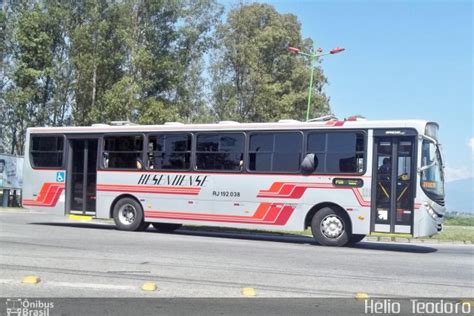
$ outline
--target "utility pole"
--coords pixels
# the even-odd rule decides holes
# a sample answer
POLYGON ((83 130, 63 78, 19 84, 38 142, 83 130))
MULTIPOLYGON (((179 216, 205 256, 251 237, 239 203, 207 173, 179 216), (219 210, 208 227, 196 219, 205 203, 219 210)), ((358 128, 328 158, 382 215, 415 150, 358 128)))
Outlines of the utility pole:
POLYGON ((312 90, 313 84, 314 70, 316 67, 317 59, 322 56, 336 54, 341 52, 345 50, 345 48, 340 48, 338 47, 333 49, 326 53, 325 54, 321 48, 318 48, 316 51, 313 47, 309 52, 302 52, 299 48, 288 46, 288 51, 291 53, 302 55, 310 59, 310 76, 308 92, 308 97, 306 117, 306 121, 308 122, 311 109, 311 104, 312 90))

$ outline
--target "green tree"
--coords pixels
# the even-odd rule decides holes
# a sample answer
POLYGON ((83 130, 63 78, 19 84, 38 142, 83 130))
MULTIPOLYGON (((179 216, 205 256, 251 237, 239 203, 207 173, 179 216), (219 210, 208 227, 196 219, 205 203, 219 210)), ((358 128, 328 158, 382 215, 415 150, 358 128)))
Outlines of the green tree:
MULTIPOLYGON (((213 83, 212 87, 213 93, 214 109, 219 119, 224 120, 253 121, 270 121, 283 118, 304 119, 307 101, 307 92, 309 73, 309 64, 307 60, 295 57, 287 53, 286 48, 289 43, 309 50, 312 45, 312 40, 301 38, 301 28, 296 16, 289 14, 279 14, 272 6, 265 4, 242 5, 242 6, 229 12, 226 22, 218 27, 217 49, 212 59, 216 61, 212 70, 213 83)), ((314 88, 312 106, 314 114, 325 113, 329 110, 328 99, 321 90, 326 80, 319 66, 315 72, 314 88)))
POLYGON ((214 31, 222 12, 223 8, 214 1, 204 0, 189 0, 184 2, 181 11, 181 25, 178 29, 179 38, 177 42, 177 57, 179 61, 179 84, 177 87, 174 102, 177 106, 178 114, 182 120, 189 123, 194 122, 211 122, 214 118, 208 99, 207 90, 208 80, 202 76, 206 69, 206 65, 204 58, 215 44, 215 35, 214 31))
POLYGON ((139 95, 140 105, 135 113, 140 122, 161 123, 167 120, 178 120, 189 122, 209 120, 210 111, 205 101, 205 81, 202 76, 203 70, 203 57, 211 47, 213 39, 213 30, 222 11, 221 7, 213 0, 163 0, 151 2, 131 1, 130 5, 131 19, 129 23, 131 27, 129 45, 129 63, 126 68, 127 74, 138 87, 135 95, 139 95), (154 113, 158 109, 165 109, 160 113, 154 113))
POLYGON ((127 33, 127 13, 123 5, 104 0, 97 1, 91 0, 85 0, 73 4, 69 9, 70 14, 69 33, 71 44, 71 57, 74 68, 75 86, 74 84, 75 99, 72 110, 74 125, 88 125, 94 122, 103 121, 107 119, 103 114, 107 112, 107 105, 103 98, 107 92, 123 77, 124 73, 123 65, 127 57, 126 37, 127 33))
POLYGON ((174 0, 140 1, 130 0, 121 2, 96 1, 86 1, 71 8, 73 29, 71 29, 72 53, 76 75, 76 97, 74 111, 75 124, 86 124, 116 120, 127 120, 152 123, 161 123, 167 120, 175 120, 192 121, 204 112, 202 76, 202 57, 208 49, 212 38, 210 34, 221 11, 213 0, 174 0))
POLYGON ((8 77, 7 79, 6 69, 7 63, 5 59, 8 55, 8 46, 9 38, 7 28, 8 27, 7 14, 5 11, 6 5, 4 5, 0 11, 0 122, 4 122, 0 126, 0 153, 5 151, 7 129, 7 124, 6 126, 7 118, 6 114, 7 112, 7 108, 5 97, 5 87, 7 83, 8 77))
POLYGON ((55 91, 57 87, 54 74, 56 65, 56 57, 60 48, 64 43, 64 38, 61 28, 61 16, 54 6, 48 8, 48 1, 41 3, 31 3, 27 0, 16 4, 7 9, 2 10, 8 17, 6 24, 6 49, 2 61, 2 82, 5 83, 2 88, 3 117, 5 124, 2 134, 3 141, 7 140, 9 145, 8 152, 21 154, 23 150, 26 131, 26 127, 51 125, 50 115, 54 102, 55 91))

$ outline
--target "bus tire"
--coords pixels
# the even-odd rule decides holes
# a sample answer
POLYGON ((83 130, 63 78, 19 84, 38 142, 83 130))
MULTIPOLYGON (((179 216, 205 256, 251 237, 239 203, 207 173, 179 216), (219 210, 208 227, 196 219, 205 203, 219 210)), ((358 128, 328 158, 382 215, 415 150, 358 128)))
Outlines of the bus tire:
POLYGON ((347 217, 330 207, 324 207, 315 213, 311 222, 311 227, 314 239, 321 245, 328 246, 335 246, 339 247, 347 244, 351 235, 350 228, 350 224, 348 221, 347 217))
POLYGON ((363 240, 366 236, 367 235, 356 234, 352 234, 352 235, 349 240, 349 244, 352 245, 354 245, 358 243, 363 240))
POLYGON ((165 233, 169 233, 174 231, 182 227, 182 224, 161 223, 160 223, 151 223, 154 228, 159 232, 165 233))
POLYGON ((142 206, 136 200, 131 198, 126 197, 121 199, 115 204, 113 212, 113 218, 117 228, 120 230, 133 231, 143 231, 150 225, 144 221, 144 214, 142 206))

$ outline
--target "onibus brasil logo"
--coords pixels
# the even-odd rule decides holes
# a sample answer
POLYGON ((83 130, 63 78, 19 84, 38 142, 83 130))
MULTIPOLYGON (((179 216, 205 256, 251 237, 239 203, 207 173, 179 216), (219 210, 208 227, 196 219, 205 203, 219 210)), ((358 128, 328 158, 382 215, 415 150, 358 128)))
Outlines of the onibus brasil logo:
POLYGON ((54 308, 54 302, 48 302, 42 301, 38 299, 32 300, 24 299, 18 298, 20 299, 6 299, 6 308, 7 316, 50 316, 50 310, 54 308))

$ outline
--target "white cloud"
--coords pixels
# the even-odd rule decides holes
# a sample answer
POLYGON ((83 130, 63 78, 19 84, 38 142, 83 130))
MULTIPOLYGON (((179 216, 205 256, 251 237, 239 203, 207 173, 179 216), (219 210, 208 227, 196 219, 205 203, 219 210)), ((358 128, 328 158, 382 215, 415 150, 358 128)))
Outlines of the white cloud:
POLYGON ((445 168, 446 182, 450 182, 458 180, 466 179, 474 177, 473 170, 472 168, 469 168, 465 166, 458 167, 460 168, 446 166, 445 168))
MULTIPOLYGON (((471 160, 471 166, 463 165, 457 165, 454 167, 450 166, 449 162, 446 163, 445 172, 445 176, 446 182, 451 182, 453 181, 474 178, 474 162, 471 160)), ((470 153, 473 160, 474 160, 474 137, 470 137, 466 143, 469 148, 470 153)), ((470 163, 467 161, 468 165, 470 163)))
POLYGON ((468 141, 468 146, 469 146, 471 150, 471 154, 473 157, 474 159, 474 137, 471 137, 468 141))

